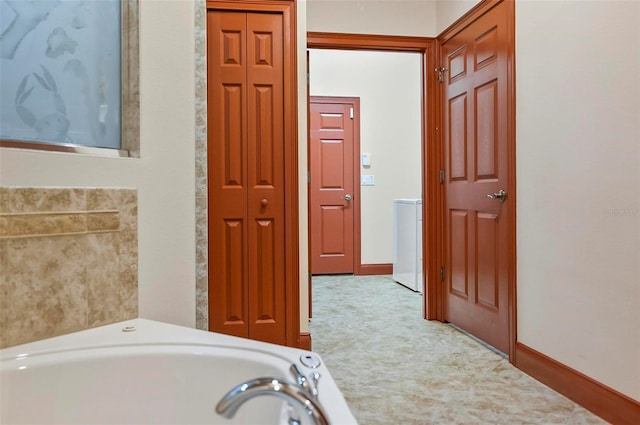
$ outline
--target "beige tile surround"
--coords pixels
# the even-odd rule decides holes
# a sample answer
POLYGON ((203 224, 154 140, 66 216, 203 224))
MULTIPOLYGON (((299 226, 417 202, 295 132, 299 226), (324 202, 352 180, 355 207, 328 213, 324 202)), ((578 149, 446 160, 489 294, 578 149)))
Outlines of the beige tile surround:
POLYGON ((11 346, 138 317, 138 304, 137 192, 133 189, 73 188, 38 188, 0 187, 0 348, 11 346))
POLYGON ((195 139, 195 181, 196 203, 195 207, 196 217, 196 328, 208 330, 208 208, 207 185, 207 102, 206 34, 206 0, 196 0, 194 18, 195 48, 195 114, 196 118, 195 139))

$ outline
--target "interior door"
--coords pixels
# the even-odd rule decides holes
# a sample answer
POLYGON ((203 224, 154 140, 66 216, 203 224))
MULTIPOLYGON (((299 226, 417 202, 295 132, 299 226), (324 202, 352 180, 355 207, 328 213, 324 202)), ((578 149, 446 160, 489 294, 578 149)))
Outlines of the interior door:
POLYGON ((283 89, 283 24, 282 14, 208 11, 208 120, 209 268, 210 330, 281 344, 286 343, 285 306, 285 223, 283 89))
POLYGON ((445 230, 446 257, 445 272, 444 318, 505 353, 509 353, 509 268, 513 223, 509 184, 510 180, 508 158, 509 141, 507 76, 508 68, 508 7, 502 2, 441 44, 441 62, 445 68, 443 118, 445 161, 445 191, 446 195, 445 230))
POLYGON ((309 194, 310 200, 311 274, 322 274, 354 273, 354 203, 359 201, 354 198, 354 120, 357 104, 354 100, 342 98, 332 98, 310 97, 310 177, 309 194))

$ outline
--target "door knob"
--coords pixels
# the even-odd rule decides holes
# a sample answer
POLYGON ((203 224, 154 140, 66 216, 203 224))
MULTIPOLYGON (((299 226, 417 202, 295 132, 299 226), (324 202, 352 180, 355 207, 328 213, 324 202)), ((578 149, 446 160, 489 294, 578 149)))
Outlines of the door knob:
POLYGON ((266 207, 268 204, 268 200, 265 198, 264 197, 261 201, 261 205, 262 207, 266 207))
POLYGON ((344 199, 347 201, 351 201, 352 197, 350 194, 346 194, 343 198, 344 199))
POLYGON ((501 201, 499 202, 503 202, 505 201, 507 197, 507 193, 502 189, 500 189, 497 193, 491 194, 487 194, 486 197, 490 199, 497 199, 501 201))

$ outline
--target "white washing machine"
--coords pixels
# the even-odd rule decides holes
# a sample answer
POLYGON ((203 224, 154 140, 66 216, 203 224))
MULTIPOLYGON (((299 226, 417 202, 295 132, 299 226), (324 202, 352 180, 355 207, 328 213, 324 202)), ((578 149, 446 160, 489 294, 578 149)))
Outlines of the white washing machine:
POLYGON ((422 199, 394 199, 393 220, 393 279, 397 282, 417 292, 422 292, 422 199))

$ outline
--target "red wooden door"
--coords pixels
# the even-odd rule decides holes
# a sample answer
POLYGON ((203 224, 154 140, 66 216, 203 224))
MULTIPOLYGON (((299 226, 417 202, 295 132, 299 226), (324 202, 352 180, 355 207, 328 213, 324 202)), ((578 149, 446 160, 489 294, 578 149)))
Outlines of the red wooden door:
POLYGON ((317 98, 310 99, 310 172, 311 177, 309 192, 310 202, 311 274, 354 273, 354 203, 359 201, 354 198, 354 116, 357 104, 352 100, 317 98))
POLYGON ((283 24, 281 14, 210 11, 208 15, 208 121, 209 266, 210 330, 281 344, 286 342, 285 307, 284 144, 283 113, 283 24))
POLYGON ((502 2, 441 45, 441 62, 447 69, 444 79, 445 103, 443 107, 444 124, 446 215, 446 251, 444 313, 445 320, 455 324, 503 352, 509 353, 509 269, 512 220, 509 195, 508 136, 508 94, 507 85, 508 8, 502 2), (487 198, 503 189, 507 196, 505 200, 487 198))

